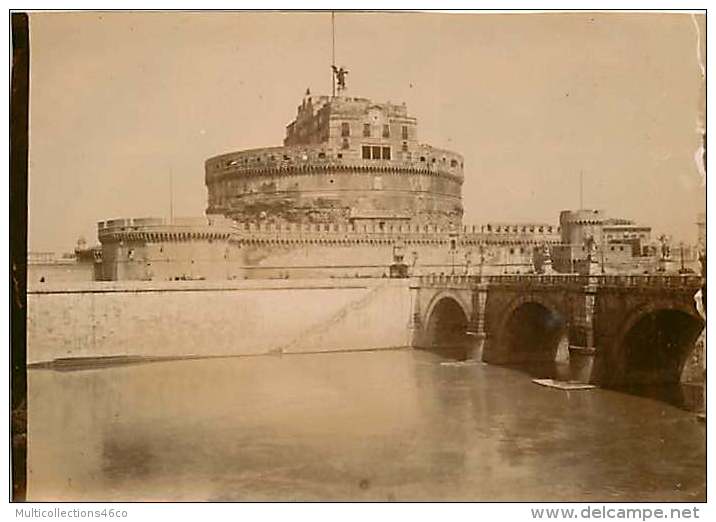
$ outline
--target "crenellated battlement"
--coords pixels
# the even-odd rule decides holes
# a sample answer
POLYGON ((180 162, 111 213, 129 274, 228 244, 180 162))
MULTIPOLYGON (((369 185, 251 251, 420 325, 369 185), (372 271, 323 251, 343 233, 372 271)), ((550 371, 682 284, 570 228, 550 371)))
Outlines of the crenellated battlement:
POLYGON ((228 240, 233 232, 233 223, 228 219, 218 216, 204 217, 176 218, 169 220, 162 218, 126 218, 101 221, 97 223, 98 238, 102 244, 111 242, 126 241, 158 242, 165 241, 182 241, 202 239, 207 240, 228 240))
POLYGON ((234 178, 238 176, 245 177, 253 176, 298 175, 314 172, 332 171, 349 173, 362 171, 401 174, 420 174, 436 176, 444 176, 460 183, 463 181, 463 158, 460 154, 426 145, 420 145, 416 151, 411 153, 391 152, 391 159, 365 159, 350 151, 334 150, 324 144, 262 148, 235 152, 209 158, 205 164, 207 184, 234 178))
POLYGON ((204 239, 228 240, 243 244, 324 244, 328 245, 361 244, 397 244, 450 245, 453 240, 456 246, 494 245, 534 245, 555 244, 559 239, 552 226, 545 225, 523 226, 464 226, 460 228, 431 224, 421 225, 410 223, 389 223, 382 227, 374 223, 365 224, 343 223, 299 223, 235 222, 221 216, 212 215, 204 218, 176 218, 170 221, 162 218, 133 218, 106 220, 98 223, 98 237, 101 243, 124 241, 143 241, 151 243, 165 241, 184 241, 204 239))
MULTIPOLYGON (((382 227, 373 223, 369 224, 337 223, 277 223, 250 222, 234 224, 233 240, 244 243, 294 243, 299 242, 337 244, 351 243, 384 244, 420 244, 449 245, 454 239, 456 246, 489 245, 539 245, 558 243, 559 237, 553 226, 524 227, 525 232, 512 232, 513 227, 493 228, 488 230, 486 226, 477 226, 449 227, 432 224, 428 225, 420 225, 409 223, 398 224, 390 223, 382 227)), ((513 230, 522 230, 521 225, 513 230)))

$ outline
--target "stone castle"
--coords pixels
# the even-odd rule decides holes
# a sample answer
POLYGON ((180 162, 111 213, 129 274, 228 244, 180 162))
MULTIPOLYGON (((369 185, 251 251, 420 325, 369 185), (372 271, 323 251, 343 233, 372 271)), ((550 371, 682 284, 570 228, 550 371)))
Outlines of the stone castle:
POLYGON ((204 218, 174 219, 115 219, 97 224, 102 253, 97 278, 108 280, 222 279, 275 277, 380 277, 390 275, 390 265, 403 264, 405 273, 467 273, 480 264, 488 271, 526 272, 533 268, 533 250, 559 241, 557 227, 545 223, 495 224, 468 227, 463 225, 462 185, 464 180, 464 163, 461 154, 419 143, 417 119, 409 115, 405 104, 379 103, 346 95, 313 97, 308 90, 298 108, 296 118, 287 126, 283 146, 231 152, 207 159, 205 166, 208 206, 204 218))
POLYGON ((125 218, 98 222, 99 246, 82 258, 93 260, 93 280, 164 280, 405 276, 432 273, 459 274, 504 274, 594 271, 598 263, 603 273, 625 272, 640 273, 656 270, 657 250, 652 241, 650 228, 622 219, 609 219, 599 210, 562 211, 559 226, 546 223, 490 223, 478 226, 463 225, 464 160, 461 154, 419 142, 417 119, 409 115, 406 104, 376 103, 368 99, 348 96, 340 88, 337 96, 313 96, 307 89, 294 120, 287 125, 283 146, 230 152, 206 159, 204 172, 209 201, 204 218, 125 218))

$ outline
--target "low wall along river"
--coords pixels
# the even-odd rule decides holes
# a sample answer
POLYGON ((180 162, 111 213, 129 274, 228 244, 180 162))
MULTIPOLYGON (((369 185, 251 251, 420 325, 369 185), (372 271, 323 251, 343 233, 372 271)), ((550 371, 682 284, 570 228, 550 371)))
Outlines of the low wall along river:
POLYGON ((378 349, 409 346, 410 297, 407 280, 373 279, 321 280, 265 280, 221 282, 199 281, 164 282, 102 282, 39 284, 28 290, 27 364, 45 363, 60 359, 88 358, 193 357, 249 355, 272 353, 303 353, 321 351, 378 349))

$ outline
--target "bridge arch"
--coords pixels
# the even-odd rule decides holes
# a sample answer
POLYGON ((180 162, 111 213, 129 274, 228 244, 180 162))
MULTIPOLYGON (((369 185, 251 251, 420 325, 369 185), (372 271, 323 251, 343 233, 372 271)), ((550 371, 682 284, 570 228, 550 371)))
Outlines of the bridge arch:
POLYGON ((432 299, 428 306, 425 318, 425 338, 422 347, 435 351, 456 356, 461 359, 468 358, 472 338, 466 333, 470 316, 470 308, 456 292, 447 290, 437 293, 432 299))
POLYGON ((610 374, 603 377, 605 384, 616 386, 679 383, 685 363, 695 348, 695 343, 704 327, 704 321, 698 314, 694 304, 664 300, 658 300, 641 305, 634 309, 626 318, 619 329, 612 347, 612 363, 610 374))
POLYGON ((497 342, 505 361, 511 363, 536 362, 553 362, 559 358, 567 359, 568 355, 568 335, 570 316, 567 306, 548 295, 526 294, 514 298, 503 310, 497 330, 497 342))

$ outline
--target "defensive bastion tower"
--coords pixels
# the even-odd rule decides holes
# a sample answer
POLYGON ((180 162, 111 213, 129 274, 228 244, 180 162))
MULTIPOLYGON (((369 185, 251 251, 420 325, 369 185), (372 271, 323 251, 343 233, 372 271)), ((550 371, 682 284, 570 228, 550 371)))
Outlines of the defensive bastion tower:
POLYGON ((295 120, 288 124, 283 146, 233 152, 207 159, 205 166, 205 179, 208 192, 207 214, 221 214, 236 221, 278 224, 324 224, 366 226, 380 230, 402 225, 423 227, 427 225, 459 228, 462 223, 463 158, 457 153, 418 143, 417 119, 409 115, 405 104, 375 103, 368 99, 344 96, 321 96, 314 98, 308 90, 298 108, 295 120))

